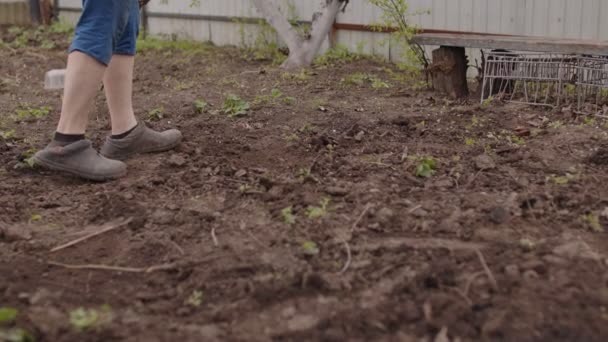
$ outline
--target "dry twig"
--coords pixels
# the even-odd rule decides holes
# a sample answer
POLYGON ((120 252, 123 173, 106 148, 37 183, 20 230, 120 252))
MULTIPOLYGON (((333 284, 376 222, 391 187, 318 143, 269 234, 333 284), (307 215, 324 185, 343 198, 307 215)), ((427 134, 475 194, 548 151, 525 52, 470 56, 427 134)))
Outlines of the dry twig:
POLYGON ((340 269, 339 274, 342 274, 346 272, 350 266, 352 261, 352 255, 350 247, 347 241, 343 241, 343 243, 345 247, 347 255, 347 260, 345 264, 341 270, 340 269))
POLYGON ((207 263, 222 257, 222 255, 213 255, 200 260, 180 262, 170 263, 139 268, 135 267, 129 267, 115 266, 100 264, 69 264, 52 261, 46 262, 50 265, 56 266, 69 269, 84 270, 98 270, 131 273, 149 273, 161 271, 168 271, 178 269, 180 268, 193 267, 200 264, 207 263))
POLYGON ((71 241, 62 245, 56 247, 51 250, 51 253, 59 251, 77 244, 92 238, 114 230, 121 227, 125 226, 133 220, 133 217, 129 217, 131 218, 111 222, 105 225, 100 227, 101 229, 93 232, 84 236, 71 241))
POLYGON ((212 228, 211 232, 211 236, 215 247, 219 246, 219 244, 218 240, 216 236, 215 230, 215 226, 214 228, 212 228))
POLYGON ((479 249, 475 249, 475 251, 486 274, 489 279, 492 286, 495 291, 498 291, 498 284, 492 272, 488 266, 482 253, 479 249))
POLYGON ((351 227, 351 231, 354 231, 357 227, 357 226, 363 218, 367 212, 370 208, 371 207, 369 203, 368 203, 363 210, 357 219, 353 224, 351 227))

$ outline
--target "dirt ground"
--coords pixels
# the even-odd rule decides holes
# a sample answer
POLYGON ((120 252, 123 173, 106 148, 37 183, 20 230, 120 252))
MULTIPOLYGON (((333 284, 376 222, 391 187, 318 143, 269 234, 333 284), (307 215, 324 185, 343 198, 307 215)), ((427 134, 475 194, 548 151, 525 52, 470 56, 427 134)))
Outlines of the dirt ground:
MULTIPOLYGON (((129 176, 114 182, 93 183, 30 167, 26 158, 47 143, 59 117, 61 93, 41 89, 44 71, 65 66, 65 40, 60 40, 53 49, 0 47, 0 239, 0 306, 19 309, 15 322, 0 323, 0 333, 20 327, 40 341, 604 341, 608 336, 608 131, 605 119, 575 115, 570 107, 551 111, 494 101, 481 106, 475 94, 468 101, 451 101, 436 93, 393 80, 382 61, 358 60, 289 73, 265 62, 246 60, 238 49, 203 47, 180 50, 145 50, 137 60, 134 98, 137 115, 156 129, 178 127, 186 137, 181 147, 170 153, 140 156, 128 161, 129 176), (226 94, 234 94, 251 103, 246 116, 231 118, 221 111, 226 94), (54 252, 53 248, 108 227, 112 230, 54 252), (203 98, 210 106, 200 114, 192 104, 203 98), (24 109, 30 114, 48 105, 49 114, 17 116, 24 109), (431 173, 430 177, 416 177, 416 171, 431 173)), ((92 111, 88 137, 99 147, 109 130, 109 121, 101 90, 92 111)), ((11 33, 3 27, 4 41, 11 41, 11 33)))

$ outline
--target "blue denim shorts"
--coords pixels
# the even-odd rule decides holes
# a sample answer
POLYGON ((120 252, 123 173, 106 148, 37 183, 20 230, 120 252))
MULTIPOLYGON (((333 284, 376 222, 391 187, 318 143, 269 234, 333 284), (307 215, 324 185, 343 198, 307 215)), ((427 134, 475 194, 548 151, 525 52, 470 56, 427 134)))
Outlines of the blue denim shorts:
POLYGON ((92 57, 103 64, 108 65, 113 54, 136 55, 136 42, 139 31, 139 7, 138 0, 83 0, 83 10, 76 27, 74 36, 69 51, 79 51, 92 57))

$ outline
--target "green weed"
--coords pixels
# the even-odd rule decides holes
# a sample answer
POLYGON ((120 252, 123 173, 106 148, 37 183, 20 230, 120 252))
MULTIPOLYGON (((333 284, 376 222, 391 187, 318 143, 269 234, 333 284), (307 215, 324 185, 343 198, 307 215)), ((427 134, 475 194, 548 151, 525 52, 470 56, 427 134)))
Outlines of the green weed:
POLYGON ((0 137, 1 137, 5 140, 12 140, 16 138, 16 131, 13 129, 6 131, 0 131, 0 137))
POLYGON ((518 243, 520 247, 521 248, 526 251, 530 251, 534 249, 536 245, 531 239, 525 238, 521 238, 518 243))
POLYGON ((37 120, 46 116, 50 113, 50 107, 35 107, 25 106, 15 110, 16 116, 16 121, 33 121, 37 120))
POLYGON ((200 42, 188 40, 170 39, 164 39, 161 37, 153 37, 149 36, 144 39, 138 39, 137 44, 137 51, 144 51, 152 50, 161 51, 172 51, 170 50, 189 52, 203 52, 211 50, 212 45, 209 43, 200 42))
POLYGON ((276 38, 277 34, 275 29, 264 20, 258 20, 258 29, 255 36, 247 34, 246 23, 238 20, 234 20, 239 26, 239 30, 241 37, 241 46, 244 52, 244 58, 251 59, 258 61, 271 61, 273 64, 278 65, 284 62, 287 58, 286 54, 282 52, 276 38), (254 43, 248 43, 251 39, 254 43))
POLYGON ((25 330, 18 328, 14 328, 10 329, 0 329, 0 341, 13 342, 34 342, 35 338, 25 330))
POLYGON ((391 88, 391 85, 388 83, 378 78, 375 78, 375 77, 371 79, 371 85, 373 89, 386 89, 391 88))
POLYGON ((590 116, 587 116, 583 118, 583 124, 587 126, 594 126, 598 123, 597 122, 595 118, 590 116))
POLYGON ((304 254, 312 256, 317 255, 319 254, 320 250, 318 246, 315 242, 311 241, 304 241, 306 242, 302 243, 302 249, 304 253, 304 254))
POLYGON ((474 146, 476 144, 476 140, 473 138, 465 138, 465 145, 468 146, 474 146))
POLYGON ((364 73, 358 72, 347 76, 340 81, 342 84, 347 85, 353 85, 362 86, 368 79, 369 81, 369 75, 364 73))
POLYGON ((362 86, 366 84, 370 84, 372 88, 376 89, 389 88, 392 86, 381 79, 373 75, 368 74, 364 73, 358 72, 347 76, 340 81, 342 85, 351 85, 362 86))
POLYGON ((319 202, 319 206, 309 206, 306 210, 306 216, 310 219, 315 219, 325 217, 328 213, 328 207, 330 203, 330 199, 328 198, 324 198, 319 202))
POLYGON ((588 226, 592 231, 597 232, 603 232, 604 230, 600 222, 599 217, 599 216, 593 213, 589 213, 589 214, 582 215, 581 218, 588 226))
POLYGON ((277 88, 273 88, 269 95, 257 95, 253 101, 253 105, 256 106, 269 103, 273 104, 277 104, 279 101, 285 104, 290 105, 295 102, 295 98, 284 95, 281 90, 277 88))
POLYGON ((314 64, 322 66, 331 66, 339 64, 349 63, 363 58, 363 56, 351 52, 346 46, 342 45, 338 45, 335 47, 327 50, 323 55, 319 56, 315 59, 314 64))
POLYGON ((18 310, 14 308, 10 307, 0 307, 0 324, 5 324, 12 323, 16 318, 18 314, 18 310))
POLYGON ((317 178, 312 175, 312 172, 310 168, 300 168, 297 173, 297 176, 300 182, 304 183, 305 181, 310 180, 314 182, 318 182, 317 178))
POLYGON ((284 223, 288 225, 291 225, 295 224, 296 220, 295 216, 294 216, 292 207, 290 206, 291 207, 287 207, 281 210, 281 216, 284 223))
POLYGON ((556 185, 565 185, 576 178, 575 176, 567 172, 565 176, 560 176, 552 175, 547 177, 547 180, 556 185))
POLYGON ((225 114, 226 114, 231 118, 243 116, 247 115, 250 108, 250 103, 242 99, 238 95, 230 94, 225 98, 222 109, 225 114))
POLYGON ((526 143, 525 139, 521 137, 513 135, 514 136, 507 137, 507 140, 510 142, 520 146, 525 145, 526 143))
POLYGON ((557 121, 552 122, 548 124, 548 127, 554 129, 558 129, 564 126, 563 122, 561 120, 557 120, 557 121))
POLYGON ((181 81, 177 83, 174 88, 177 91, 181 91, 190 89, 194 87, 194 82, 181 82, 181 81))
POLYGON ((93 329, 99 326, 107 323, 111 321, 112 317, 112 313, 110 307, 107 305, 103 305, 99 310, 91 308, 92 309, 85 309, 81 307, 71 311, 69 314, 69 319, 70 323, 75 330, 80 331, 84 331, 93 329))
POLYGON ((416 167, 415 174, 418 177, 422 177, 427 178, 433 176, 435 173, 437 168, 437 164, 436 160, 432 157, 420 157, 422 158, 418 158, 418 163, 416 167))
POLYGON ((203 292, 199 290, 196 290, 192 292, 192 293, 186 300, 186 304, 195 307, 200 307, 203 301, 203 292))
POLYGON ((164 118, 164 114, 165 110, 164 107, 160 106, 162 107, 155 108, 149 111, 148 112, 147 116, 148 120, 153 121, 158 121, 164 118))
POLYGON ((285 140, 289 142, 293 142, 301 140, 300 139, 300 138, 297 134, 293 133, 289 134, 290 135, 285 136, 285 140))
POLYGON ((492 96, 489 97, 482 101, 481 108, 487 108, 491 106, 494 102, 495 98, 492 96))
POLYGON ((310 79, 310 75, 308 71, 305 69, 301 69, 299 73, 295 73, 285 72, 281 75, 282 78, 288 80, 293 80, 300 81, 297 83, 305 83, 310 79))
POLYGON ((201 114, 205 113, 208 109, 209 105, 205 100, 201 99, 196 99, 193 103, 193 105, 194 109, 197 114, 201 114))

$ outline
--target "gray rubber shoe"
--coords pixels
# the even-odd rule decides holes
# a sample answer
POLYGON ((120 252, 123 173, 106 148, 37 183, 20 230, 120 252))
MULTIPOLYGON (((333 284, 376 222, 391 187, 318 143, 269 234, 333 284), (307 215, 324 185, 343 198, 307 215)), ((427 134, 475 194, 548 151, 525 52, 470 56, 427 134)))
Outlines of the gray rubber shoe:
POLYGON ((38 152, 34 156, 34 163, 44 168, 68 173, 88 180, 101 181, 116 179, 126 175, 127 171, 126 164, 120 161, 108 159, 100 155, 92 146, 90 140, 81 140, 65 146, 61 146, 53 142, 44 149, 38 152))
POLYGON ((106 140, 100 151, 103 156, 111 159, 124 160, 136 154, 166 151, 175 148, 181 143, 182 135, 180 131, 175 129, 171 129, 163 132, 157 132, 145 126, 144 122, 140 122, 132 132, 124 138, 120 139, 114 139, 110 136, 106 140))

